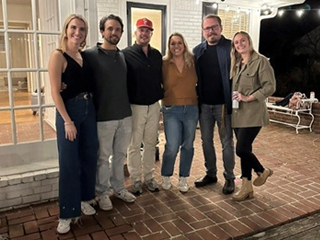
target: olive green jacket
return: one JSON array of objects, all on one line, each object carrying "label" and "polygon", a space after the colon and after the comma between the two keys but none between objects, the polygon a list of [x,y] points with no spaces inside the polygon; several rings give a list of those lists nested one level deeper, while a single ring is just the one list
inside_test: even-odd
[{"label": "olive green jacket", "polygon": [[270,96],[275,92],[276,88],[276,82],[273,69],[270,64],[267,58],[257,53],[253,53],[250,61],[240,69],[240,63],[237,67],[237,73],[232,80],[232,87],[233,91],[237,91],[242,94],[246,96],[253,95],[255,98],[255,100],[250,102],[239,102],[239,109],[232,109],[232,128],[256,127],[263,126],[269,123],[269,118],[268,111],[266,105],[266,98]]}]

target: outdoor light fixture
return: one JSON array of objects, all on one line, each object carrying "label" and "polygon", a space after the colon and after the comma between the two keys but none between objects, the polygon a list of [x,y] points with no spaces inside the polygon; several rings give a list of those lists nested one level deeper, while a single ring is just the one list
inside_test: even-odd
[{"label": "outdoor light fixture", "polygon": [[261,8],[262,10],[263,11],[269,9],[269,6],[267,4],[263,4]]},{"label": "outdoor light fixture", "polygon": [[272,9],[268,4],[264,3],[261,7],[261,15],[266,16],[266,15],[270,15],[272,13]]},{"label": "outdoor light fixture", "polygon": [[216,9],[218,8],[218,5],[215,1],[212,5],[213,8]]},{"label": "outdoor light fixture", "polygon": [[282,16],[284,14],[284,10],[280,10],[278,13],[279,16]]}]

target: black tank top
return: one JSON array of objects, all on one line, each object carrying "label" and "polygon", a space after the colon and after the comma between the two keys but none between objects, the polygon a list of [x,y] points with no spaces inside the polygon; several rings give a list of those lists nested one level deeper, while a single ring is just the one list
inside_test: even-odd
[{"label": "black tank top", "polygon": [[62,91],[61,95],[64,101],[76,97],[79,93],[86,92],[92,92],[92,79],[91,81],[92,74],[92,70],[83,57],[82,52],[81,55],[83,60],[83,64],[82,67],[71,57],[66,53],[63,53],[63,56],[66,58],[67,62],[67,66],[65,70],[62,74],[62,79],[61,77],[63,83],[67,84],[67,88]]}]

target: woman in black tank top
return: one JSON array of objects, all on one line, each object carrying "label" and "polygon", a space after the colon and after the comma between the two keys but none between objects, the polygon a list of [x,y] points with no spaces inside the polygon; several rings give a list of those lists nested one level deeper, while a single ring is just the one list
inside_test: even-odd
[{"label": "woman in black tank top", "polygon": [[[81,52],[86,43],[86,38],[88,30],[88,24],[82,15],[72,14],[66,19],[61,36],[59,48],[53,51],[50,57],[48,69],[50,81],[52,97],[56,107],[56,122],[57,140],[59,155],[59,198],[60,218],[57,230],[60,234],[64,234],[70,231],[70,224],[73,220],[77,220],[81,215],[81,211],[86,215],[92,215],[96,213],[95,209],[89,204],[94,201],[95,195],[95,179],[96,175],[98,146],[96,120],[91,91],[90,68],[83,58]],[[66,84],[66,88],[61,91],[62,83]]]}]

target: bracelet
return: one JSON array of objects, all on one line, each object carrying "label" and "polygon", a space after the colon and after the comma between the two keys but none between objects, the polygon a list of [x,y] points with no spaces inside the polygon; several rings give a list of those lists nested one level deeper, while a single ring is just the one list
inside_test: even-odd
[{"label": "bracelet", "polygon": [[64,122],[64,125],[70,125],[75,123],[72,121],[70,122]]}]

